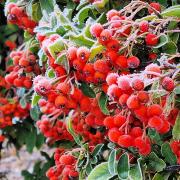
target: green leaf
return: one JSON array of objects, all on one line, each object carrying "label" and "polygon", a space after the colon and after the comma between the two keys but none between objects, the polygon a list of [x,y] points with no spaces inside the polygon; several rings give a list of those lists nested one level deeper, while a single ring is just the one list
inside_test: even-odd
[{"label": "green leaf", "polygon": [[93,90],[87,83],[83,82],[82,81],[80,88],[84,94],[85,95],[91,98],[95,98],[96,96],[95,92]]},{"label": "green leaf", "polygon": [[66,53],[61,53],[57,58],[55,62],[55,64],[58,64],[63,66],[66,70],[68,73],[70,71],[70,67],[69,62],[67,58]]},{"label": "green leaf", "polygon": [[37,107],[39,106],[33,106],[30,110],[30,115],[32,119],[36,121],[39,120],[40,112],[39,108]]},{"label": "green leaf", "polygon": [[29,131],[27,135],[26,136],[26,143],[27,151],[31,153],[32,153],[34,146],[35,148],[36,140],[36,131],[34,127],[30,133]]},{"label": "green leaf", "polygon": [[55,73],[53,69],[49,69],[47,72],[47,76],[50,78],[54,78],[55,77]]},{"label": "green leaf", "polygon": [[178,140],[180,140],[180,113],[179,113],[176,119],[175,124],[172,131],[173,139]]},{"label": "green leaf", "polygon": [[39,0],[41,8],[42,13],[44,14],[44,10],[47,14],[49,14],[54,11],[55,1],[53,0]]},{"label": "green leaf", "polygon": [[116,170],[116,150],[112,150],[109,156],[108,161],[108,167],[109,171],[113,176],[115,174]]},{"label": "green leaf", "polygon": [[93,151],[92,154],[93,157],[99,155],[104,145],[105,144],[100,144],[96,145],[96,146]]},{"label": "green leaf", "polygon": [[173,92],[178,95],[180,94],[180,85],[176,86]]},{"label": "green leaf", "polygon": [[49,27],[43,26],[37,26],[34,30],[34,32],[38,33],[42,33],[42,34],[46,35],[54,33],[53,29]]},{"label": "green leaf", "polygon": [[98,159],[97,156],[93,156],[93,158],[91,160],[91,164],[97,164],[98,163]]},{"label": "green leaf", "polygon": [[153,152],[151,152],[146,159],[148,160],[146,164],[147,164],[148,169],[149,169],[155,172],[159,172],[163,170],[166,166],[166,163],[161,159]]},{"label": "green leaf", "polygon": [[172,41],[171,41],[167,43],[162,47],[163,52],[167,53],[168,54],[173,54],[177,53],[177,48],[176,44]]},{"label": "green leaf", "polygon": [[173,152],[172,151],[170,146],[168,142],[165,142],[161,147],[161,152],[166,161],[167,162],[171,165],[173,165],[177,164],[177,159]]},{"label": "green leaf", "polygon": [[92,46],[90,50],[91,52],[90,56],[90,60],[94,59],[96,55],[102,53],[103,49],[104,51],[104,46],[96,44],[97,45]]},{"label": "green leaf", "polygon": [[70,41],[74,42],[77,46],[86,46],[90,48],[90,47],[96,42],[91,39],[87,37],[86,38],[84,34],[80,34],[76,35],[74,34],[70,34],[69,39],[70,37]]},{"label": "green leaf", "polygon": [[34,166],[33,169],[33,173],[38,174],[39,174],[39,173],[41,169],[41,161],[37,161]]},{"label": "green leaf", "polygon": [[47,61],[47,57],[43,51],[43,49],[40,49],[38,53],[39,61],[39,66],[43,66],[43,63]]},{"label": "green leaf", "polygon": [[102,92],[98,102],[99,104],[99,106],[101,110],[105,115],[109,115],[109,110],[107,108],[107,102],[108,98],[106,94],[103,92]]},{"label": "green leaf", "polygon": [[22,176],[24,176],[24,180],[31,180],[35,177],[33,175],[26,170],[23,170],[21,173]]},{"label": "green leaf", "polygon": [[159,48],[163,46],[168,43],[168,36],[164,34],[162,34],[159,39],[159,41],[158,45],[157,45],[152,48]]},{"label": "green leaf", "polygon": [[41,19],[42,15],[40,3],[34,3],[32,6],[32,14],[31,15],[33,20],[37,22]]},{"label": "green leaf", "polygon": [[40,97],[42,96],[38,95],[35,91],[32,96],[31,105],[33,107],[37,105],[39,100],[42,98]]},{"label": "green leaf", "polygon": [[169,33],[168,36],[171,42],[172,41],[175,43],[177,43],[179,38],[179,33]]},{"label": "green leaf", "polygon": [[98,23],[99,23],[103,24],[107,22],[106,13],[102,12],[104,13],[101,13],[101,14],[96,21]]},{"label": "green leaf", "polygon": [[72,120],[71,116],[69,117],[67,117],[67,128],[68,132],[72,135],[75,141],[78,145],[82,146],[82,144],[80,138],[75,132],[72,125]]},{"label": "green leaf", "polygon": [[25,98],[21,98],[20,100],[20,104],[22,108],[26,108],[27,104],[26,99]]},{"label": "green leaf", "polygon": [[152,180],[168,180],[170,175],[170,173],[168,172],[159,172],[161,173],[156,173],[153,178]]},{"label": "green leaf", "polygon": [[129,158],[127,153],[123,153],[125,154],[122,154],[119,160],[117,165],[117,169],[118,177],[121,179],[127,179],[129,175],[130,166],[129,162]]},{"label": "green leaf", "polygon": [[63,50],[65,50],[66,46],[62,40],[61,38],[57,40],[52,44],[48,46],[48,49],[49,51],[53,58],[54,56],[55,60],[57,58],[57,54],[58,54]]},{"label": "green leaf", "polygon": [[163,17],[175,17],[180,18],[180,6],[178,5],[176,6],[172,6],[169,8],[163,11],[161,14]]},{"label": "green leaf", "polygon": [[160,136],[158,132],[154,129],[149,128],[148,131],[148,135],[152,140],[156,142],[156,144],[161,145],[163,144],[163,141],[162,141]]},{"label": "green leaf", "polygon": [[102,163],[98,165],[92,170],[87,179],[88,180],[107,180],[112,177],[112,176],[109,171],[108,168],[108,164],[109,163],[105,162],[103,163]]},{"label": "green leaf", "polygon": [[87,19],[89,16],[89,12],[92,8],[92,5],[88,5],[84,7],[83,7],[77,14],[74,19],[74,21],[80,23],[78,24],[83,24],[86,18]]},{"label": "green leaf", "polygon": [[138,159],[136,164],[131,167],[129,172],[129,176],[131,180],[143,180],[143,177],[140,163],[140,159]]},{"label": "green leaf", "polygon": [[80,1],[79,5],[76,7],[77,12],[78,11],[81,10],[84,6],[88,5],[88,2],[86,1]]},{"label": "green leaf", "polygon": [[90,162],[89,162],[87,166],[86,167],[86,174],[89,175],[93,169],[93,168]]},{"label": "green leaf", "polygon": [[52,160],[51,159],[49,155],[47,155],[49,154],[43,151],[40,151],[41,156],[42,156],[48,161]]},{"label": "green leaf", "polygon": [[40,149],[43,144],[44,144],[45,140],[44,136],[42,134],[38,134],[36,138],[36,145],[37,149]]}]

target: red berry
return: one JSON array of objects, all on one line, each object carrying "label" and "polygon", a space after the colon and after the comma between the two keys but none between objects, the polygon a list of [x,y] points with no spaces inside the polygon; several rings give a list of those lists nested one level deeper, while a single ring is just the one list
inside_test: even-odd
[{"label": "red berry", "polygon": [[139,108],[134,110],[134,113],[139,120],[146,123],[147,121],[147,107],[143,105],[142,104]]},{"label": "red berry", "polygon": [[127,61],[128,67],[133,69],[138,67],[140,65],[140,61],[136,56],[132,56],[128,58]]},{"label": "red berry", "polygon": [[133,145],[133,138],[129,135],[123,135],[121,136],[120,136],[118,140],[118,144],[119,146],[127,148]]},{"label": "red berry", "polygon": [[133,127],[130,132],[130,135],[133,137],[137,137],[142,136],[143,132],[143,130],[139,127]]},{"label": "red berry", "polygon": [[94,126],[95,124],[95,116],[92,114],[90,113],[86,116],[85,121],[89,126]]},{"label": "red berry", "polygon": [[177,154],[180,146],[180,142],[176,141],[172,141],[170,145],[172,150],[175,154]]},{"label": "red berry", "polygon": [[120,68],[128,68],[127,60],[126,56],[121,55],[120,57],[119,55],[115,62]]},{"label": "red berry", "polygon": [[141,103],[147,103],[149,100],[149,96],[147,92],[145,91],[139,91],[137,95],[138,98]]},{"label": "red berry", "polygon": [[118,56],[117,52],[113,51],[107,51],[105,55],[106,55],[107,60],[111,62],[111,63],[115,63]]},{"label": "red berry", "polygon": [[84,47],[80,47],[79,49],[78,47],[77,53],[77,57],[78,59],[83,61],[84,62],[85,62],[89,59],[90,55],[90,50],[88,48]]},{"label": "red berry", "polygon": [[77,59],[73,61],[73,65],[74,69],[76,69],[78,71],[82,71],[85,65],[85,62],[82,61],[78,59]]},{"label": "red berry", "polygon": [[159,38],[158,39],[157,35],[150,33],[146,35],[145,39],[146,45],[150,46],[154,46],[158,44]]},{"label": "red berry", "polygon": [[102,25],[99,23],[97,23],[93,25],[90,27],[90,32],[93,36],[97,38],[98,37],[99,37],[101,33],[104,29]]},{"label": "red berry", "polygon": [[140,154],[145,156],[149,154],[151,151],[150,141],[148,137],[143,137],[145,138],[139,137],[138,137],[134,140],[134,144],[136,148],[137,147],[139,151]]},{"label": "red berry", "polygon": [[106,15],[107,16],[107,20],[109,21],[113,18],[112,17],[120,15],[118,14],[120,13],[116,10],[112,9],[113,10],[108,11]]},{"label": "red berry", "polygon": [[85,97],[81,99],[80,103],[80,107],[81,111],[85,112],[89,112],[91,107],[90,105],[91,103],[90,99],[87,97]]},{"label": "red berry", "polygon": [[108,45],[106,44],[112,39],[112,35],[110,30],[108,30],[106,29],[102,31],[99,38],[99,42],[104,45]]},{"label": "red berry", "polygon": [[115,116],[114,119],[114,123],[117,127],[121,127],[126,121],[126,117],[121,115],[122,114],[119,114]]},{"label": "red berry", "polygon": [[115,143],[117,143],[119,138],[119,136],[123,135],[121,134],[123,133],[119,131],[118,128],[113,128],[109,130],[108,133],[108,137],[110,140],[111,141]]},{"label": "red berry", "polygon": [[109,116],[105,118],[104,121],[104,126],[105,126],[109,129],[116,127],[116,125],[114,123],[114,118],[110,116]]},{"label": "red berry", "polygon": [[106,80],[107,84],[110,85],[118,83],[117,82],[117,80],[119,76],[117,73],[111,73],[107,75]]},{"label": "red berry", "polygon": [[117,85],[113,84],[109,86],[107,91],[107,95],[111,97],[109,98],[115,99],[119,98],[121,96],[122,92],[122,91]]},{"label": "red berry", "polygon": [[68,165],[72,165],[75,161],[75,160],[74,156],[70,155],[62,155],[59,160],[61,164]]},{"label": "red berry", "polygon": [[94,78],[94,79],[96,83],[100,83],[105,82],[106,78],[106,74],[102,73],[97,71],[96,73],[95,71]]},{"label": "red berry", "polygon": [[128,98],[127,103],[127,105],[129,109],[135,109],[139,108],[140,104],[138,99],[137,96],[133,95],[132,95]]},{"label": "red berry", "polygon": [[120,48],[119,41],[115,39],[110,40],[107,44],[107,48],[111,51],[111,50],[117,52],[119,49]]},{"label": "red berry", "polygon": [[157,58],[157,54],[155,53],[150,53],[149,55],[149,59],[152,60],[156,60]]},{"label": "red berry", "polygon": [[147,112],[149,117],[156,116],[160,116],[161,115],[163,111],[160,105],[158,104],[152,104],[154,105],[150,105],[148,108]]},{"label": "red berry", "polygon": [[149,119],[148,124],[149,127],[154,128],[157,130],[160,130],[163,126],[163,121],[160,117],[156,116],[153,116],[153,117]]},{"label": "red berry", "polygon": [[65,96],[59,95],[60,96],[56,97],[55,102],[55,106],[58,108],[64,108],[67,103],[68,100],[67,99]]},{"label": "red berry", "polygon": [[11,14],[13,14],[17,16],[18,18],[22,17],[23,14],[23,10],[21,8],[16,6],[17,7],[13,7],[11,10]]},{"label": "red berry", "polygon": [[71,61],[76,59],[77,57],[77,48],[75,47],[69,47],[67,51],[67,55],[69,60]]},{"label": "red berry", "polygon": [[163,121],[163,127],[162,125],[161,129],[160,129],[157,131],[161,134],[164,134],[168,132],[170,129],[170,123],[166,120]]},{"label": "red berry", "polygon": [[125,107],[128,99],[129,97],[129,95],[127,94],[122,94],[119,99],[119,102],[121,106]]},{"label": "red berry", "polygon": [[144,20],[145,21],[141,21],[139,24],[140,31],[144,33],[144,32],[148,32],[149,26],[149,25],[148,21]]},{"label": "red berry", "polygon": [[30,79],[25,79],[23,83],[24,87],[27,87],[25,88],[30,89],[32,86],[32,80]]},{"label": "red berry", "polygon": [[130,82],[130,78],[129,78],[125,76],[120,76],[117,81],[118,85],[119,88],[125,91],[129,90],[130,88],[131,90]]},{"label": "red berry", "polygon": [[132,82],[132,86],[136,91],[140,91],[144,89],[144,82],[142,80],[138,79],[133,79]]},{"label": "red berry", "polygon": [[69,94],[71,89],[70,84],[66,82],[61,82],[63,83],[59,83],[56,88],[56,90],[57,90],[62,93],[67,95],[68,94]]},{"label": "red berry", "polygon": [[165,77],[162,81],[162,86],[165,90],[169,91],[173,91],[175,84],[174,86],[174,82],[173,79],[169,78],[170,77]]},{"label": "red berry", "polygon": [[94,65],[90,63],[88,63],[84,66],[83,70],[83,74],[84,73],[86,77],[94,75],[95,71],[94,69]]},{"label": "red berry", "polygon": [[108,61],[102,60],[97,60],[96,62],[95,60],[94,67],[95,71],[98,71],[102,73],[108,73],[110,70],[110,68],[107,62]]},{"label": "red berry", "polygon": [[[161,7],[159,3],[157,3],[153,2],[149,4],[150,6],[156,10],[156,11],[161,12]],[[150,8],[149,7],[148,11],[151,15],[154,11]]]}]

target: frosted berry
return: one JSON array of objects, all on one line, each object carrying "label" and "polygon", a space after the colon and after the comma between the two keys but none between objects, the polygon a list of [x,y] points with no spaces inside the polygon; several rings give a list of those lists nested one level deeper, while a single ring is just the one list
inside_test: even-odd
[{"label": "frosted berry", "polygon": [[154,46],[158,44],[159,38],[158,39],[157,35],[150,33],[146,35],[145,39],[146,45],[150,46]]},{"label": "frosted berry", "polygon": [[98,37],[99,37],[101,33],[104,29],[102,25],[99,23],[97,23],[95,24],[90,27],[90,31],[93,36],[97,38]]},{"label": "frosted berry", "polygon": [[170,77],[165,77],[162,81],[162,86],[165,90],[170,91],[172,91],[174,88],[175,87],[173,79],[169,78]]},{"label": "frosted berry", "polygon": [[139,67],[140,63],[140,62],[139,58],[135,56],[132,56],[128,58],[127,61],[128,67],[134,69],[138,67]]}]

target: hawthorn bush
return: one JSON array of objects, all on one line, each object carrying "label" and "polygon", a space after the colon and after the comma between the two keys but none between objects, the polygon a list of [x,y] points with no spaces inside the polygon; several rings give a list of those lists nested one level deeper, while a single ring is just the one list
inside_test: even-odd
[{"label": "hawthorn bush", "polygon": [[152,179],[157,180],[180,179],[180,116],[179,112],[180,102],[180,52],[180,40],[179,36],[180,28],[180,2],[176,0],[141,1],[137,0],[123,2],[116,0],[47,0],[26,1],[7,0],[5,4],[4,10],[8,25],[2,24],[2,44],[8,48],[1,50],[1,59],[2,69],[0,79],[0,105],[0,124],[1,132],[0,139],[1,143],[6,138],[9,143],[13,143],[18,149],[25,144],[28,151],[32,152],[34,148],[40,148],[45,143],[50,147],[56,148],[53,158],[45,152],[41,151],[42,156],[46,158],[47,162],[36,162],[33,172],[23,171],[22,174],[26,180],[43,180],[47,179],[56,180],[86,179],[91,180],[123,179],[140,180]]}]

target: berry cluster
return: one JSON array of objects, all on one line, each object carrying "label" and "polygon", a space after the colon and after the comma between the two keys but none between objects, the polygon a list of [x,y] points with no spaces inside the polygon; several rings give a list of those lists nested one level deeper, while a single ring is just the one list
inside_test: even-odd
[{"label": "berry cluster", "polygon": [[[73,142],[74,137],[83,150],[83,155],[87,153],[91,159],[90,149],[101,143],[105,144],[105,148],[112,146],[123,151],[127,150],[134,160],[136,156],[148,156],[153,150],[155,142],[150,135],[151,131],[157,133],[160,138],[164,137],[168,134],[167,140],[171,141],[171,130],[174,125],[179,112],[176,106],[175,98],[176,98],[175,90],[178,84],[177,77],[178,71],[176,65],[176,58],[179,58],[179,54],[166,54],[165,48],[158,48],[158,46],[164,46],[171,33],[175,33],[179,30],[172,31],[167,28],[171,21],[175,23],[180,21],[174,18],[160,18],[161,6],[157,3],[147,3],[143,1],[132,1],[129,5],[119,11],[114,9],[107,12],[106,16],[107,22],[104,24],[96,23],[92,25],[90,20],[90,28],[85,29],[86,33],[79,35],[81,26],[80,24],[74,24],[65,18],[56,18],[57,24],[67,24],[64,27],[65,31],[50,26],[56,21],[52,17],[52,22],[43,22],[47,18],[42,18],[39,24],[40,29],[36,28],[34,32],[37,31],[35,36],[39,43],[41,49],[37,55],[44,60],[39,63],[37,56],[27,50],[13,52],[9,55],[13,61],[13,66],[8,69],[9,74],[5,76],[5,80],[10,84],[6,85],[3,81],[0,85],[4,87],[12,85],[29,89],[33,86],[34,93],[33,97],[37,102],[32,101],[33,106],[37,106],[41,112],[41,118],[35,123],[41,132],[47,139],[47,144],[57,144],[65,140]],[[54,156],[55,162],[55,166],[49,169],[46,176],[51,180],[56,180],[61,179],[66,180],[78,178],[77,160],[78,153],[73,153],[73,150],[57,149]],[[8,17],[8,21],[19,26],[33,34],[33,30],[36,25],[26,14],[23,8],[19,7],[13,3],[9,3],[7,7]],[[9,114],[6,109],[11,109],[14,116],[24,116],[22,115],[16,115],[22,110],[15,111],[15,107],[10,103],[6,102],[1,108],[4,114]],[[178,164],[180,158],[179,141],[172,141],[171,148],[178,158]],[[141,9],[146,14],[158,17],[153,20],[138,19]],[[105,1],[93,0],[88,1],[93,4],[97,11]],[[61,17],[57,6],[52,14]],[[80,0],[74,0],[78,4]],[[9,122],[6,118],[3,122]],[[41,27],[46,27],[41,31]],[[36,64],[41,64],[41,68]],[[8,108],[3,108],[7,105]]]},{"label": "berry cluster", "polygon": [[[120,146],[125,147],[136,146],[139,150],[140,154],[146,155],[143,150],[139,148],[136,139],[141,138],[141,142],[144,138],[144,142],[147,141],[147,146],[143,145],[142,148],[146,146],[147,154],[150,152],[150,142],[149,138],[145,136],[146,128],[153,128],[161,134],[167,133],[170,129],[170,123],[169,118],[165,117],[163,113],[163,106],[165,105],[165,101],[161,106],[158,104],[152,103],[151,100],[152,99],[151,94],[144,90],[145,86],[148,81],[148,75],[146,75],[147,79],[146,80],[145,76],[143,80],[137,77],[130,78],[128,75],[120,76],[116,73],[110,73],[107,77],[106,81],[109,86],[107,92],[111,100],[117,103],[121,110],[122,109],[120,113],[114,116],[105,117],[104,124],[109,130],[108,134],[109,138],[112,142],[118,143]],[[171,78],[165,77],[162,81],[162,87],[171,92],[174,88],[174,84]],[[150,64],[147,68],[149,70],[151,66]],[[167,86],[163,85],[167,82]]]},{"label": "berry cluster", "polygon": [[30,19],[22,7],[18,7],[17,4],[13,3],[9,3],[7,7],[7,11],[8,15],[7,18],[8,22],[14,24],[19,25],[17,26],[25,30],[26,30],[32,34],[33,34],[33,31],[37,24],[36,22]]},{"label": "berry cluster", "polygon": [[[65,139],[72,140],[72,138],[67,132],[64,120],[58,121],[54,124],[58,117],[61,117],[61,119],[69,113],[73,109],[77,115],[73,120],[73,126],[76,132],[84,137],[84,141],[90,141],[90,143],[95,144],[99,143],[103,141],[103,134],[98,131],[97,128],[103,125],[103,120],[105,116],[101,111],[98,105],[97,99],[92,99],[84,96],[81,90],[75,87],[72,88],[70,84],[67,80],[53,84],[52,80],[46,78],[42,76],[37,76],[34,80],[34,90],[39,94],[48,100],[42,99],[39,102],[40,109],[42,113],[47,114],[42,116],[41,121],[38,121],[38,126],[43,134],[47,137],[56,140]],[[94,134],[90,131],[94,128]],[[85,114],[87,115],[85,118]]]},{"label": "berry cluster", "polygon": [[46,174],[47,176],[50,180],[58,180],[60,177],[63,180],[68,180],[72,178],[76,178],[78,177],[78,173],[75,169],[75,165],[77,160],[76,159],[74,156],[69,153],[67,154],[64,149],[56,149],[54,156],[55,162],[55,167],[51,167],[47,172]]},{"label": "berry cluster", "polygon": [[0,101],[0,128],[5,128],[7,126],[12,126],[13,124],[13,119],[20,120],[25,119],[29,114],[29,110],[30,106],[28,105],[24,108],[22,108],[20,104],[19,104],[17,99],[12,99],[11,101],[7,101],[9,100],[5,98],[1,98]]},{"label": "berry cluster", "polygon": [[24,87],[28,89],[30,89],[32,85],[32,73],[36,75],[40,74],[41,71],[37,63],[37,59],[35,55],[33,53],[24,51],[18,51],[14,52],[15,51],[11,52],[10,57],[13,61],[13,66],[9,70],[11,71],[5,78],[8,83],[15,86],[16,87]]}]

